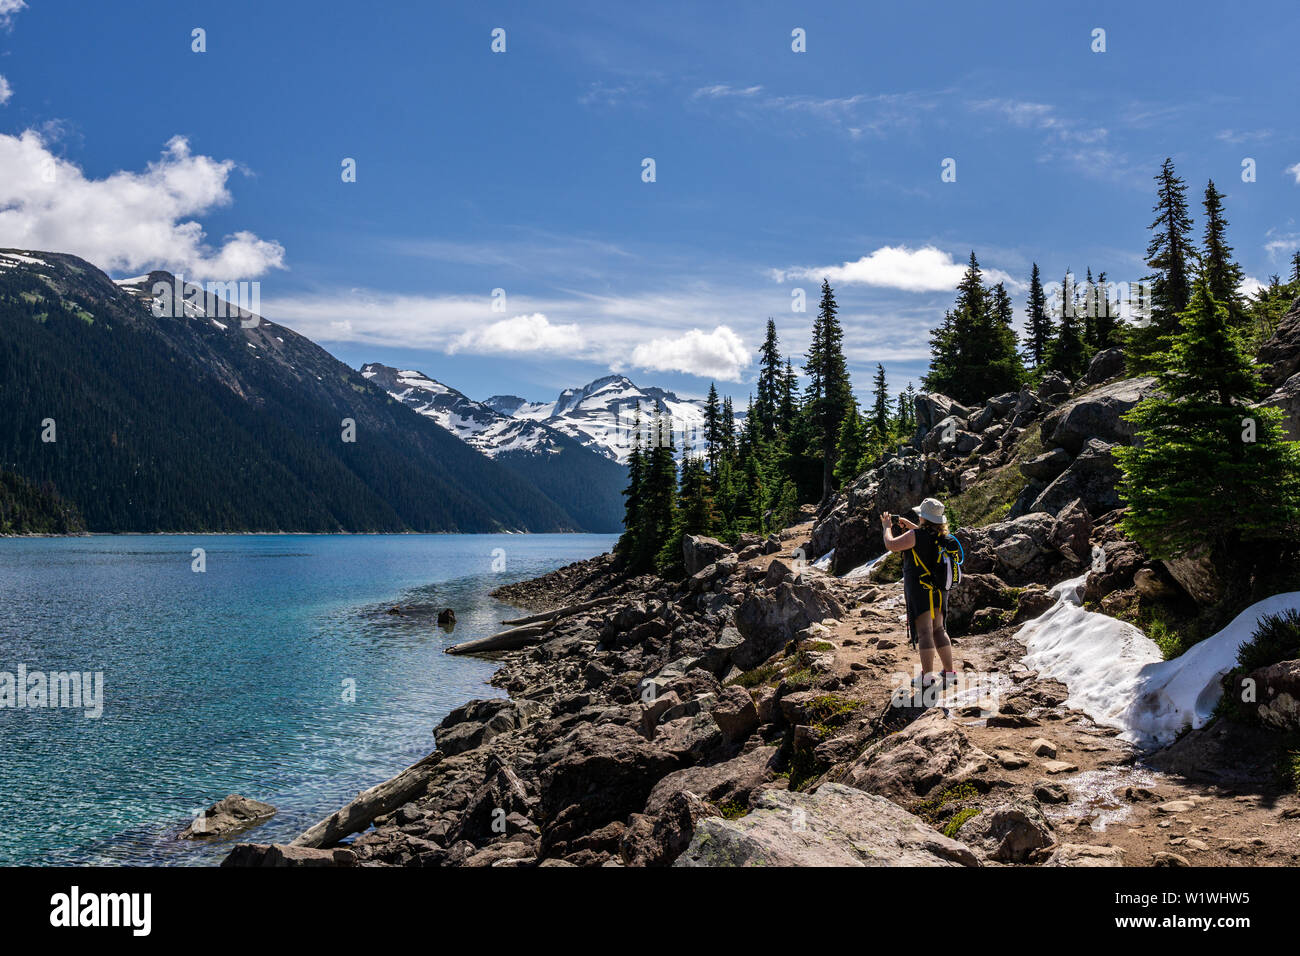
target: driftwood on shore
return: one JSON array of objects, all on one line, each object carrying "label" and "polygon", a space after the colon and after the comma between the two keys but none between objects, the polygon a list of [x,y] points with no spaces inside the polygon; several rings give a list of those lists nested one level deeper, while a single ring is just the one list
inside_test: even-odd
[{"label": "driftwood on shore", "polygon": [[361,793],[348,804],[291,841],[292,846],[319,848],[332,846],[348,835],[367,829],[376,817],[395,810],[417,796],[426,787],[433,768],[442,760],[442,754],[435,751],[392,778]]},{"label": "driftwood on shore", "polygon": [[500,621],[504,625],[521,626],[566,617],[614,600],[619,595],[610,595],[532,615],[520,618],[505,620]]},{"label": "driftwood on shore", "polygon": [[554,627],[555,620],[547,620],[542,623],[513,628],[486,637],[446,647],[445,652],[452,655],[493,651],[512,650],[526,646],[550,631]]}]

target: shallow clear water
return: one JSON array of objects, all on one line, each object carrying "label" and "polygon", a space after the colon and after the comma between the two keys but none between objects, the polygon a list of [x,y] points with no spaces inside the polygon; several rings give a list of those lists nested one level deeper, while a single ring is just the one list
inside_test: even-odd
[{"label": "shallow clear water", "polygon": [[[489,590],[610,549],[613,535],[435,535],[293,536],[98,536],[85,539],[0,539],[0,671],[103,671],[103,715],[94,720],[79,710],[0,707],[0,864],[105,863],[212,864],[229,849],[172,839],[196,812],[233,792],[277,805],[277,816],[253,832],[258,842],[285,841],[369,787],[433,750],[432,728],[450,709],[473,697],[500,696],[486,681],[497,667],[492,661],[444,655],[445,646],[491,633],[517,611],[489,597]],[[433,619],[441,606],[455,609],[458,624],[449,635]],[[194,547],[206,550],[206,572],[191,571]]]}]

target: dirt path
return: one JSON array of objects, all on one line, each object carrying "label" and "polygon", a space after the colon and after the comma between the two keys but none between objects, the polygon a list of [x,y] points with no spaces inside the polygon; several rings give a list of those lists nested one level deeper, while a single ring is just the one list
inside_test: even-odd
[{"label": "dirt path", "polygon": [[[1060,842],[1121,848],[1125,865],[1295,865],[1300,862],[1300,795],[1282,789],[1271,766],[1249,766],[1252,759],[1224,730],[1220,741],[1193,741],[1200,750],[1173,760],[1166,753],[1149,759],[1077,710],[1066,708],[1067,687],[1025,668],[1020,660],[1026,649],[1014,639],[1015,626],[986,634],[955,639],[954,660],[962,679],[939,702],[951,719],[959,722],[972,744],[990,755],[990,783],[1028,797],[1037,794]],[[849,611],[823,638],[835,647],[832,673],[838,680],[837,695],[863,702],[859,712],[881,713],[903,674],[915,676],[919,661],[906,633],[901,586],[825,576]],[[782,552],[746,562],[764,567],[773,560],[794,561],[796,544],[807,540],[808,524],[786,530]],[[1156,768],[1180,762],[1221,778],[1218,783]],[[823,575],[820,570],[804,565],[804,574]]]}]

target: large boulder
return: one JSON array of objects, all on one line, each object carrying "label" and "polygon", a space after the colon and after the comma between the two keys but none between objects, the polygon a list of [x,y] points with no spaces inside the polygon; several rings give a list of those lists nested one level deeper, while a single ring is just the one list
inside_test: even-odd
[{"label": "large boulder", "polygon": [[535,701],[503,699],[477,699],[455,709],[434,729],[436,745],[444,754],[450,756],[474,749],[501,734],[520,728],[534,719],[545,709]]},{"label": "large boulder", "polygon": [[1300,372],[1300,298],[1297,298],[1280,321],[1274,333],[1258,350],[1257,359],[1262,368],[1261,373],[1264,380],[1274,387],[1280,386],[1293,376]]},{"label": "large boulder", "polygon": [[1283,413],[1283,431],[1289,440],[1300,440],[1300,372],[1289,378],[1276,390],[1259,403],[1262,406],[1277,408]]},{"label": "large boulder", "polygon": [[734,625],[746,640],[732,651],[732,662],[745,671],[757,666],[790,641],[808,625],[832,618],[842,618],[845,612],[837,600],[819,583],[808,584],[787,581],[778,585],[774,591],[756,591],[743,601],[735,613]]},{"label": "large boulder", "polygon": [[884,552],[880,521],[882,512],[905,514],[927,497],[938,495],[946,489],[946,479],[942,463],[933,457],[911,454],[891,458],[861,476],[829,501],[820,514],[812,532],[809,557],[821,557],[834,549],[831,569],[834,574],[841,574]]},{"label": "large boulder", "polygon": [[1121,348],[1111,348],[1099,352],[1093,357],[1083,379],[1084,383],[1088,385],[1094,385],[1102,383],[1119,376],[1125,371],[1126,363],[1125,354]]},{"label": "large boulder", "polygon": [[978,860],[968,847],[943,835],[889,800],[829,782],[813,793],[769,790],[758,797],[754,811],[734,821],[711,816],[699,822],[687,849],[676,859],[675,866],[978,866]]},{"label": "large boulder", "polygon": [[716,539],[701,535],[685,535],[683,539],[682,546],[684,563],[688,576],[693,576],[731,552],[729,547]]},{"label": "large boulder", "polygon": [[992,758],[970,742],[958,721],[946,717],[942,709],[932,709],[902,730],[880,740],[843,768],[832,772],[837,782],[886,797],[900,804],[912,803],[983,774],[992,766]]},{"label": "large boulder", "polygon": [[1080,500],[1091,514],[1100,515],[1119,507],[1121,503],[1116,486],[1120,478],[1120,472],[1114,461],[1112,444],[1094,438],[1089,439],[1070,466],[1042,490],[1030,506],[1030,512],[1044,512],[1055,515],[1075,500]]},{"label": "large boulder", "polygon": [[964,567],[966,575],[950,596],[955,606],[973,576],[994,573],[1010,584],[1024,584],[1036,581],[1054,580],[1078,568],[1089,559],[1090,512],[1079,499],[1063,503],[1057,516],[1041,510],[975,529],[961,529],[956,533],[966,552]]},{"label": "large boulder", "polygon": [[1038,806],[1033,801],[1013,800],[996,806],[985,808],[961,826],[959,833],[962,842],[982,852],[988,859],[1004,863],[1026,863],[1035,851],[1050,846],[1052,842],[1052,827]]},{"label": "large boulder", "polygon": [[237,794],[231,794],[198,815],[179,835],[179,839],[192,840],[226,837],[234,833],[251,828],[269,819],[276,813],[276,808],[271,804],[247,798]]},{"label": "large boulder", "polygon": [[1044,418],[1041,427],[1043,440],[1050,445],[1065,448],[1070,454],[1078,455],[1090,439],[1099,439],[1105,443],[1130,443],[1134,433],[1133,426],[1122,417],[1155,389],[1156,380],[1150,376],[1117,380],[1097,387],[1064,403]]},{"label": "large boulder", "polygon": [[654,813],[632,814],[619,844],[619,853],[626,866],[670,866],[689,844],[697,824],[703,818],[716,815],[716,809],[688,790],[677,790]]},{"label": "large boulder", "polygon": [[611,723],[594,724],[582,723],[541,757],[540,804],[539,810],[543,855],[563,855],[568,842],[641,810],[656,781],[682,766],[680,756],[646,739],[630,727]]},{"label": "large boulder", "polygon": [[773,780],[778,748],[774,746],[761,746],[726,761],[713,764],[684,768],[669,774],[656,783],[646,802],[644,813],[656,815],[669,805],[674,795],[682,791],[689,791],[718,807],[729,803],[747,805],[751,795]]},{"label": "large boulder", "polygon": [[954,416],[962,422],[961,427],[965,427],[965,420],[971,415],[971,410],[952,399],[939,393],[921,393],[914,398],[914,406],[916,414],[917,432],[915,443],[919,444],[929,432],[945,419]]},{"label": "large boulder", "polygon": [[1300,659],[1276,663],[1252,672],[1248,677],[1254,682],[1256,699],[1253,707],[1259,720],[1266,725],[1280,730],[1293,732],[1300,731]]},{"label": "large boulder", "polygon": [[1044,482],[1050,482],[1060,475],[1069,465],[1073,459],[1070,454],[1062,448],[1055,448],[1020,464],[1019,469],[1022,474],[1028,478]]}]

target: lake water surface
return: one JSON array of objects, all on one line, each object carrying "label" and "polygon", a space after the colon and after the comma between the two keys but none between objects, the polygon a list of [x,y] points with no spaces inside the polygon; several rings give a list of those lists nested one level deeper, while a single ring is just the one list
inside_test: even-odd
[{"label": "lake water surface", "polygon": [[[473,697],[501,696],[486,682],[496,667],[492,661],[444,655],[446,645],[490,634],[518,612],[488,596],[489,590],[609,550],[613,535],[199,536],[0,539],[0,672],[103,672],[103,716],[89,719],[79,710],[0,707],[0,864],[101,863],[213,864],[230,848],[181,842],[173,838],[195,813],[231,793],[271,802],[280,813],[248,836],[258,842],[286,841],[366,788],[391,776],[433,750],[432,727],[452,708]],[[451,635],[435,625],[432,615],[440,607],[454,608],[458,621]],[[195,548],[205,549],[206,571],[192,571]]]}]

